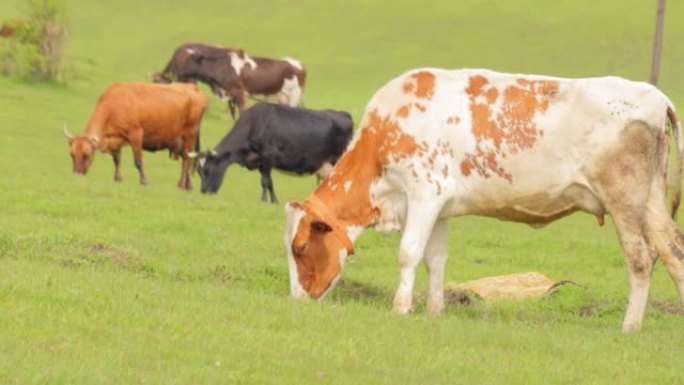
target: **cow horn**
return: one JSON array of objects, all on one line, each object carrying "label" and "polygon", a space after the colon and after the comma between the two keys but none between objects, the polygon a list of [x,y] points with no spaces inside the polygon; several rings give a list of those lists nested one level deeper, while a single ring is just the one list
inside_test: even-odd
[{"label": "cow horn", "polygon": [[214,156],[217,156],[218,154],[216,150],[215,149],[211,149],[210,151],[209,149],[209,153]]},{"label": "cow horn", "polygon": [[76,137],[73,134],[69,133],[66,122],[65,124],[64,122],[63,130],[64,134],[69,140],[72,140]]},{"label": "cow horn", "polygon": [[197,158],[197,157],[199,154],[195,151],[191,151],[187,153],[187,156],[192,159]]}]

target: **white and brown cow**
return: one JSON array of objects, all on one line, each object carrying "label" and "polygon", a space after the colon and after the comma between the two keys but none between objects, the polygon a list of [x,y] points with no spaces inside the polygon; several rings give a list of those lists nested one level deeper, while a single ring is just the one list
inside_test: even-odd
[{"label": "white and brown cow", "polygon": [[[653,263],[659,255],[684,300],[684,238],[670,216],[679,206],[683,141],[679,121],[670,100],[653,86],[616,77],[573,79],[500,73],[484,70],[415,69],[391,81],[376,93],[367,106],[358,134],[329,177],[302,203],[287,204],[285,240],[289,263],[292,296],[322,298],[338,282],[347,256],[354,253],[354,242],[367,226],[380,231],[402,231],[399,253],[400,281],[392,306],[400,315],[411,311],[415,271],[423,257],[429,274],[427,312],[438,314],[442,311],[444,268],[447,257],[447,218],[473,214],[541,226],[579,210],[594,214],[602,225],[604,214],[612,215],[625,256],[631,286],[623,331],[639,330],[643,321]],[[669,147],[668,121],[676,142],[676,183],[671,212],[665,202]]]},{"label": "white and brown cow", "polygon": [[252,57],[241,49],[220,47],[198,43],[189,43],[179,46],[163,71],[154,75],[153,81],[165,83],[174,81],[187,82],[203,82],[211,88],[213,93],[228,103],[231,114],[235,117],[235,105],[241,111],[245,110],[247,96],[262,101],[283,104],[295,107],[302,105],[306,76],[306,70],[299,61],[291,58],[277,59]]}]

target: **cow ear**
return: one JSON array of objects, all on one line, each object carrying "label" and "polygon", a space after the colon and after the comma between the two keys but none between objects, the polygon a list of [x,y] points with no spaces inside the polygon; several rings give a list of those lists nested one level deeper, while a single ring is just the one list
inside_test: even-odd
[{"label": "cow ear", "polygon": [[322,233],[326,233],[332,231],[332,230],[331,226],[326,223],[322,221],[312,221],[311,224],[311,229],[314,231]]},{"label": "cow ear", "polygon": [[216,150],[212,149],[208,149],[205,151],[200,153],[200,156],[203,156],[209,159],[215,159],[219,158],[219,154]]},{"label": "cow ear", "polygon": [[286,213],[288,213],[292,212],[297,209],[305,210],[304,209],[304,207],[298,202],[295,201],[291,201],[287,203],[285,207],[286,209]]},{"label": "cow ear", "polygon": [[[293,238],[292,245],[292,250],[295,255],[304,253],[308,245],[311,232],[311,227],[306,223],[307,219],[303,217],[297,230]],[[286,213],[291,215],[291,211]],[[288,204],[288,211],[290,208]]]}]

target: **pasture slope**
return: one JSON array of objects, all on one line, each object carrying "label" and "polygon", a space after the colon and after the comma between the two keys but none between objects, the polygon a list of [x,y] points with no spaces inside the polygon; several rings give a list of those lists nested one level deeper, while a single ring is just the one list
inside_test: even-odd
[{"label": "pasture slope", "polygon": [[[401,318],[391,313],[391,300],[398,276],[396,264],[397,235],[382,236],[370,230],[361,237],[339,288],[323,303],[291,301],[288,297],[287,268],[282,244],[283,206],[260,203],[259,174],[230,168],[223,189],[215,196],[201,196],[197,176],[190,194],[175,188],[180,166],[163,153],[144,153],[149,186],[140,187],[129,149],[123,152],[123,183],[114,183],[110,157],[99,154],[85,179],[72,176],[62,125],[66,121],[74,134],[81,131],[102,89],[117,80],[145,80],[146,73],[162,69],[177,44],[196,41],[242,47],[254,55],[298,57],[309,69],[306,105],[350,110],[357,123],[371,94],[389,79],[414,66],[487,67],[499,70],[575,77],[608,75],[647,79],[656,0],[373,1],[266,0],[253,2],[209,0],[69,1],[70,37],[66,54],[66,85],[36,84],[0,77],[0,384],[610,384],[684,383],[684,317],[673,287],[660,264],[656,268],[644,330],[638,335],[621,335],[620,326],[627,295],[626,272],[612,225],[599,228],[593,218],[579,213],[536,232],[524,226],[473,217],[452,220],[447,280],[460,280],[532,270],[579,283],[542,300],[465,306],[451,302],[442,318],[426,317],[421,300],[415,314]],[[684,22],[684,2],[669,1],[661,76],[662,89],[684,110]],[[216,144],[231,124],[223,104],[213,97],[202,127],[202,147]],[[315,187],[315,179],[275,175],[275,187],[282,202],[302,199]],[[19,17],[23,0],[0,1],[0,19]],[[416,287],[424,291],[426,277],[421,271]]]}]

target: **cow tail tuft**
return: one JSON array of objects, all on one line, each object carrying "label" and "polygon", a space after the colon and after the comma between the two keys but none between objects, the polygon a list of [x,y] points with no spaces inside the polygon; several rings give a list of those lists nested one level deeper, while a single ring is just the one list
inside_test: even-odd
[{"label": "cow tail tuft", "polygon": [[667,109],[667,114],[675,142],[675,149],[676,153],[675,164],[675,168],[673,178],[674,187],[672,197],[672,208],[671,213],[673,220],[675,217],[681,202],[682,163],[684,148],[684,138],[682,137],[681,126],[681,122],[678,117],[673,106],[669,105]]}]

